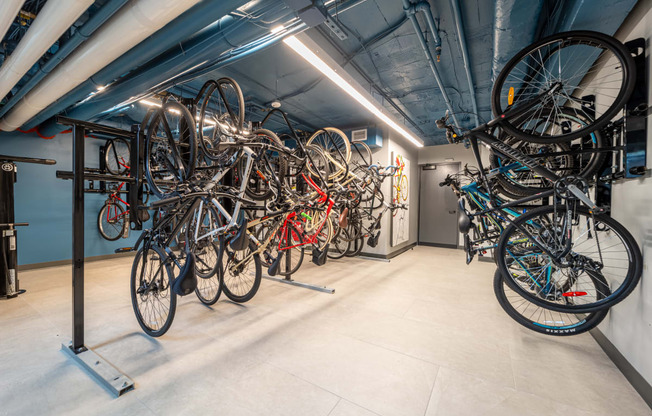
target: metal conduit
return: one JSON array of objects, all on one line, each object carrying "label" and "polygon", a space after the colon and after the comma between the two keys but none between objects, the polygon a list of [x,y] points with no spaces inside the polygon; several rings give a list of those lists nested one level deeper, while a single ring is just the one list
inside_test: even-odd
[{"label": "metal conduit", "polygon": [[436,66],[435,61],[428,47],[420,28],[416,15],[417,11],[414,4],[413,4],[408,0],[403,0],[404,10],[414,27],[417,38],[426,56],[427,61],[432,71],[446,105],[453,119],[455,125],[459,128],[460,126],[452,106],[452,104],[443,84],[441,77]]},{"label": "metal conduit", "polygon": [[[473,112],[476,127],[480,125],[479,116],[479,112],[477,104],[475,90],[472,76],[470,63],[466,41],[464,32],[464,28],[459,5],[459,0],[450,0],[451,7],[452,9],[461,50],[469,89],[471,96]],[[431,27],[431,31],[435,28]],[[431,13],[428,14],[432,17]]]}]

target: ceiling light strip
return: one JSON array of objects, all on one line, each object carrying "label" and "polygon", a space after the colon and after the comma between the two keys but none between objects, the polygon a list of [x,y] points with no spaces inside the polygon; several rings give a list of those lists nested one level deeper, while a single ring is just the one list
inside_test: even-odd
[{"label": "ceiling light strip", "polygon": [[423,147],[423,143],[413,135],[382,112],[382,110],[365,97],[341,76],[298,39],[294,36],[289,36],[282,40],[286,44],[349,95],[369,111],[402,136],[414,144],[418,147]]}]

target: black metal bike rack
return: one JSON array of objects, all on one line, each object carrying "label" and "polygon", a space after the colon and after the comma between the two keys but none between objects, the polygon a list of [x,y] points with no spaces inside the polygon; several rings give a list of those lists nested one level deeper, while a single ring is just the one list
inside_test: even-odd
[{"label": "black metal bike rack", "polygon": [[[62,350],[85,370],[104,387],[117,396],[121,395],[134,388],[134,382],[85,345],[84,334],[84,181],[97,175],[104,176],[115,176],[85,173],[85,135],[93,132],[131,139],[138,139],[139,134],[107,126],[61,117],[57,117],[58,123],[72,127],[73,171],[69,172],[57,171],[57,178],[73,180],[73,239],[72,304],[72,340],[68,345],[62,344]],[[129,179],[131,183],[138,184],[139,177]],[[138,209],[136,204],[133,209]]]}]

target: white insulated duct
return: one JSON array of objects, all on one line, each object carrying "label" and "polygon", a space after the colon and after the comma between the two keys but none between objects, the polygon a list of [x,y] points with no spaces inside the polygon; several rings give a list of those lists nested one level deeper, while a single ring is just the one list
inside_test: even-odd
[{"label": "white insulated duct", "polygon": [[21,8],[25,0],[2,0],[0,3],[0,39],[4,38],[4,37]]},{"label": "white insulated duct", "polygon": [[0,129],[4,131],[12,131],[19,127],[41,111],[110,63],[194,5],[201,0],[133,0],[118,11],[87,40],[62,62],[21,100],[15,106],[0,122]]},{"label": "white insulated duct", "polygon": [[13,87],[74,22],[93,4],[93,0],[48,0],[30,26],[27,32],[11,55],[5,61],[0,68],[0,98],[5,97]]}]

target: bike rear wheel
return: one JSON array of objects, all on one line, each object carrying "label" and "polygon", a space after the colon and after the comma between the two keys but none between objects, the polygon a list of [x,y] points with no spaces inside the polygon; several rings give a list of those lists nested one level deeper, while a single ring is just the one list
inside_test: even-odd
[{"label": "bike rear wheel", "polygon": [[261,261],[258,253],[254,253],[257,249],[256,244],[251,240],[247,249],[238,251],[233,250],[230,246],[221,239],[220,242],[220,253],[221,265],[223,272],[223,290],[226,296],[231,300],[238,303],[243,303],[248,301],[253,298],[259,288],[262,276],[262,270]]},{"label": "bike rear wheel", "polygon": [[586,314],[578,313],[569,313],[554,311],[538,306],[514,291],[503,277],[498,268],[494,275],[494,293],[503,310],[513,319],[521,325],[533,331],[547,335],[562,336],[578,335],[592,329],[602,322],[608,313],[608,308],[599,311]]},{"label": "bike rear wheel", "polygon": [[[614,305],[624,299],[637,286],[642,270],[642,257],[636,241],[622,225],[607,215],[594,215],[583,206],[570,210],[564,205],[538,207],[516,218],[504,231],[496,249],[497,263],[504,276],[518,293],[539,306],[561,312],[594,312]],[[607,281],[610,293],[603,293],[595,281]],[[570,251],[565,249],[570,241]],[[567,228],[568,216],[571,222]],[[560,260],[554,258],[563,254]]]},{"label": "bike rear wheel", "polygon": [[121,238],[124,234],[126,228],[124,210],[121,205],[111,202],[106,202],[99,212],[97,221],[98,229],[102,237],[109,241],[115,241]]}]

